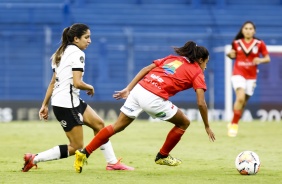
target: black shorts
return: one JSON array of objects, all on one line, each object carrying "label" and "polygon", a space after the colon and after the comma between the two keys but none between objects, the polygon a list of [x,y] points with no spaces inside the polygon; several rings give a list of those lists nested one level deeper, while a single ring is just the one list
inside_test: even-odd
[{"label": "black shorts", "polygon": [[57,120],[59,121],[65,132],[71,131],[74,126],[83,125],[84,125],[83,120],[83,115],[87,105],[85,102],[80,99],[80,105],[74,108],[67,108],[55,106],[51,106],[53,107],[53,111]]}]

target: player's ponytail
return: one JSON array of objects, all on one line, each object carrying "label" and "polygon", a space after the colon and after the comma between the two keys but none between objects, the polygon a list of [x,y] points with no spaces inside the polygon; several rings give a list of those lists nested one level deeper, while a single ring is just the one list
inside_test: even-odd
[{"label": "player's ponytail", "polygon": [[53,63],[54,64],[58,65],[61,59],[61,57],[65,49],[69,43],[68,36],[68,32],[70,29],[70,27],[68,27],[64,29],[62,35],[61,40],[61,44],[60,46],[52,56],[51,58]]},{"label": "player's ponytail", "polygon": [[209,57],[209,53],[207,49],[205,47],[201,46],[197,46],[195,42],[191,41],[187,41],[184,46],[179,48],[175,47],[174,50],[178,55],[187,57],[191,63],[198,62],[201,57],[204,61],[205,60]]},{"label": "player's ponytail", "polygon": [[75,37],[80,38],[81,38],[82,35],[86,33],[87,30],[89,30],[89,28],[88,26],[84,24],[76,23],[71,26],[64,29],[62,35],[61,40],[61,44],[60,46],[52,56],[51,58],[53,63],[54,64],[58,65],[65,50],[67,46],[73,42]]}]

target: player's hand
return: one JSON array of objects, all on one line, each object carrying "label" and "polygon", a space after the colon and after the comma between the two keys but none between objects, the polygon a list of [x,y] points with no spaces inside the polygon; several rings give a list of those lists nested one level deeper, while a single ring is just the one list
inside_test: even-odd
[{"label": "player's hand", "polygon": [[42,120],[47,121],[48,119],[48,106],[42,106],[40,110],[39,111],[39,116],[40,120]]},{"label": "player's hand", "polygon": [[86,90],[87,95],[91,96],[92,97],[94,95],[95,91],[94,92],[94,87],[92,85],[92,89],[88,90]]},{"label": "player's hand", "polygon": [[118,99],[116,100],[122,99],[126,99],[128,96],[130,92],[127,88],[122,89],[124,90],[119,91],[115,91],[114,95],[113,93],[113,98]]},{"label": "player's hand", "polygon": [[259,65],[261,63],[261,59],[257,57],[256,56],[253,60],[253,64],[255,65]]},{"label": "player's hand", "polygon": [[233,48],[228,54],[227,56],[232,59],[236,58],[236,52]]},{"label": "player's hand", "polygon": [[216,140],[215,137],[215,136],[211,129],[209,128],[205,128],[207,133],[209,137],[209,140],[213,142]]}]

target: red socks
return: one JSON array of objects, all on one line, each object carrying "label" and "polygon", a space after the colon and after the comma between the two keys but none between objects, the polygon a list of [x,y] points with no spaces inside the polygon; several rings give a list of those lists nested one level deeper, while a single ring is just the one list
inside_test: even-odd
[{"label": "red socks", "polygon": [[87,152],[90,156],[91,153],[102,145],[106,143],[112,135],[116,134],[115,133],[113,128],[112,125],[109,125],[105,127],[99,131],[91,141],[85,148]]},{"label": "red socks", "polygon": [[234,113],[233,118],[231,123],[234,124],[238,124],[238,123],[240,119],[242,114],[242,110],[234,110]]},{"label": "red socks", "polygon": [[[95,150],[108,141],[111,136],[115,134],[114,130],[112,126],[113,125],[108,125],[99,131],[98,133],[85,148],[87,152],[89,155]],[[160,150],[160,152],[163,156],[167,156],[169,153],[176,145],[180,140],[182,136],[185,132],[186,131],[175,126],[171,130],[168,134],[166,140],[164,144]]]},{"label": "red socks", "polygon": [[180,140],[182,136],[185,132],[186,131],[175,126],[171,130],[168,134],[166,139],[165,142],[160,150],[160,154],[164,156],[168,156],[170,151],[173,149]]}]

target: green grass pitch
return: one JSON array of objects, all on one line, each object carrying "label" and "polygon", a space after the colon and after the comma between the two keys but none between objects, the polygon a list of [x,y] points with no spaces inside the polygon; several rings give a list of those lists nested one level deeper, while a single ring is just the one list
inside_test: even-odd
[{"label": "green grass pitch", "polygon": [[[37,153],[61,144],[69,143],[63,131],[58,122],[22,122],[0,123],[0,143],[1,147],[0,156],[0,184],[15,183],[30,183],[39,184],[72,183],[127,184],[189,184],[215,184],[260,183],[264,184],[268,183],[275,184],[281,183],[282,173],[282,122],[240,122],[239,127],[239,135],[235,138],[231,138],[227,136],[226,122],[210,122],[211,126],[216,136],[216,140],[214,143],[210,142],[204,128],[203,122],[192,122],[180,142],[173,150],[171,154],[176,157],[180,158],[183,162],[180,166],[172,167],[158,165],[153,162],[156,154],[162,145],[168,132],[172,128],[172,124],[165,122],[154,123],[146,121],[136,120],[124,131],[113,136],[111,140],[117,157],[122,157],[125,164],[135,167],[135,171],[105,171],[106,162],[100,150],[96,150],[88,159],[88,165],[84,166],[82,174],[75,173],[73,166],[74,157],[70,157],[65,159],[38,163],[38,169],[32,169],[26,173],[22,173],[21,169],[23,165],[23,154],[27,152]],[[245,150],[251,150],[255,152],[259,155],[261,162],[261,168],[257,175],[247,176],[240,175],[236,170],[234,165],[234,161],[237,154]],[[84,128],[84,141],[86,145],[92,139],[93,133],[86,125]]]}]

